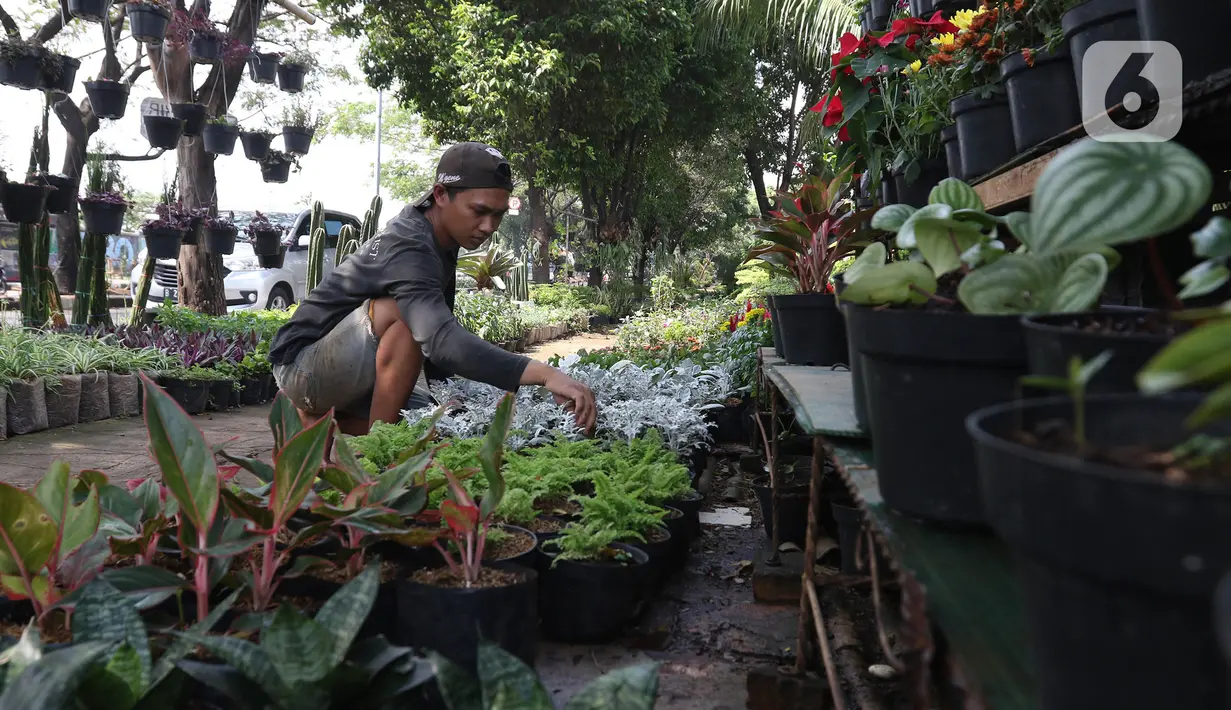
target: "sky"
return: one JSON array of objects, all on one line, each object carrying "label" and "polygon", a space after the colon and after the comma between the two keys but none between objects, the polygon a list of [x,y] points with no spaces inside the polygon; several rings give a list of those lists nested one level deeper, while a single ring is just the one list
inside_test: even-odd
[{"label": "sky", "polygon": [[[246,159],[238,143],[233,155],[216,158],[219,210],[251,210],[295,212],[309,207],[311,201],[319,199],[329,208],[362,216],[375,192],[374,167],[377,146],[354,139],[328,136],[313,144],[309,153],[301,158],[302,171],[283,184],[264,184],[258,164]],[[42,93],[0,85],[0,165],[15,173],[23,173],[27,164],[31,138],[41,119]],[[149,143],[140,134],[140,104],[145,97],[160,97],[148,72],[133,87],[125,117],[117,121],[105,121],[95,140],[100,138],[118,152],[128,155],[145,155]],[[153,161],[120,163],[125,178],[134,190],[161,193],[164,181],[173,177],[175,167],[174,150]],[[349,85],[339,81],[323,81],[318,96],[312,97],[313,108],[318,109],[346,101],[376,101],[376,92],[363,84]],[[86,31],[78,37],[60,37],[49,46],[56,51],[80,57],[99,48],[101,42],[96,31]],[[322,51],[315,42],[312,50],[329,52],[357,78],[363,75],[356,62],[357,46],[353,41],[333,37]],[[50,123],[50,165],[52,173],[58,172],[63,160],[65,134],[53,113]],[[101,53],[83,59],[71,97],[78,102],[85,96],[84,84],[97,70]],[[231,113],[244,124],[261,122],[262,117],[241,108],[242,95],[233,103]],[[275,90],[271,95],[276,101],[263,113],[276,119],[292,96]],[[385,196],[382,223],[392,217],[404,205]],[[218,2],[213,19],[225,18],[230,10]],[[123,41],[120,52],[131,52],[133,42]],[[208,70],[198,66],[196,80],[201,81]],[[325,29],[325,22],[318,18],[316,26]],[[276,138],[273,146],[280,149],[281,139]]]}]

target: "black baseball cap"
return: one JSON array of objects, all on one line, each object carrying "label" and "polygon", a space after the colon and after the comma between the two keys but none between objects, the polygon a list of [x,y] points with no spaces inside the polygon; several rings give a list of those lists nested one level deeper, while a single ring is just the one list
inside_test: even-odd
[{"label": "black baseball cap", "polygon": [[[511,191],[514,187],[511,168],[504,156],[495,147],[479,142],[462,142],[450,146],[440,158],[436,171],[435,183],[448,188],[478,189],[491,188],[500,188]],[[432,191],[430,191],[415,204],[424,208],[432,203]]]}]

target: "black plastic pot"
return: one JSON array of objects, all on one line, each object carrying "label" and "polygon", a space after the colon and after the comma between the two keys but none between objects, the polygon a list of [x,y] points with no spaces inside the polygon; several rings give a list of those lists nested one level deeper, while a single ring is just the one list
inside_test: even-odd
[{"label": "black plastic pot", "polygon": [[178,258],[184,232],[180,230],[164,227],[158,228],[148,228],[142,231],[150,258],[157,259],[174,259]]},{"label": "black plastic pot", "polygon": [[[616,543],[611,546],[630,556],[631,562],[623,564],[567,560],[556,562],[541,575],[539,589],[539,612],[543,634],[547,639],[573,643],[603,643],[618,637],[624,625],[640,608],[647,590],[646,579],[648,558],[645,552],[629,545]],[[547,556],[549,566],[555,555],[550,546],[540,542],[540,547]]]},{"label": "black plastic pot", "polygon": [[872,30],[872,23],[869,14],[869,8],[865,8],[863,12],[860,15],[860,27],[862,34],[866,35],[868,33]]},{"label": "black plastic pot", "polygon": [[200,135],[205,122],[205,108],[203,104],[189,103],[174,103],[172,107],[173,116],[183,121],[182,136],[187,137],[195,137]]},{"label": "black plastic pot", "polygon": [[[638,541],[628,543],[633,547],[642,551],[647,554],[646,582],[650,590],[655,589],[660,585],[664,578],[674,554],[674,549],[677,543],[672,540],[669,529],[664,526],[656,533],[660,538],[649,541],[649,534],[645,534],[648,540],[644,542]],[[645,596],[641,601],[645,602]],[[639,614],[639,610],[633,614]]]},{"label": "black plastic pot", "polygon": [[896,0],[870,0],[867,11],[872,31],[883,31],[888,27],[889,21],[893,10],[896,5]]},{"label": "black plastic pot", "polygon": [[738,405],[725,405],[721,408],[711,409],[704,412],[705,419],[711,430],[715,444],[734,443],[746,444],[751,434],[746,425],[749,420],[748,411],[749,403],[742,399]]},{"label": "black plastic pot", "polygon": [[[1072,422],[1073,404],[1065,397],[1004,404],[974,413],[966,423],[976,445],[983,496],[989,518],[999,536],[1018,553],[1020,575],[1039,691],[1038,706],[1054,710],[1083,710],[1096,707],[1142,710],[1171,707],[1193,710],[1226,709],[1229,669],[1220,657],[1213,625],[1211,599],[1221,576],[1231,567],[1231,487],[1225,480],[1179,483],[1154,473],[1095,463],[1018,444],[1012,435],[1058,419]],[[1184,393],[1158,397],[1129,394],[1092,396],[1086,400],[1086,440],[1097,445],[1166,451],[1194,435],[1183,423],[1203,399],[1200,394]],[[1231,422],[1225,420],[1201,432],[1217,437],[1231,435]]]},{"label": "black plastic pot", "polygon": [[950,110],[957,127],[962,159],[962,173],[969,180],[975,180],[1013,159],[1017,153],[1008,101],[1004,94],[999,93],[985,99],[970,93],[959,97],[950,102]]},{"label": "black plastic pot", "polygon": [[913,182],[908,181],[906,173],[902,171],[893,171],[895,203],[921,207],[926,206],[931,191],[936,185],[949,176],[945,158],[938,157],[922,161],[920,173]]},{"label": "black plastic pot", "polygon": [[525,528],[507,524],[500,524],[496,526],[505,532],[515,535],[528,536],[533,540],[530,548],[524,552],[512,556],[499,559],[489,559],[485,551],[485,562],[489,564],[503,568],[512,565],[528,568],[534,568],[535,551],[537,547],[538,541],[535,533]]},{"label": "black plastic pot", "polygon": [[0,203],[3,207],[6,220],[10,222],[25,224],[36,224],[42,221],[48,196],[52,190],[48,185],[8,182],[0,199]]},{"label": "black plastic pot", "polygon": [[228,255],[233,253],[237,232],[237,228],[233,227],[209,228],[203,229],[202,244],[206,253],[222,255]]},{"label": "black plastic pot", "polygon": [[46,211],[51,214],[61,214],[69,212],[72,208],[77,198],[78,184],[74,179],[61,175],[46,175],[45,179],[49,186],[53,188],[46,200]]},{"label": "black plastic pot", "polygon": [[0,84],[11,86],[22,89],[33,89],[38,88],[42,79],[42,71],[38,56],[24,54],[5,59],[0,59]]},{"label": "black plastic pot", "polygon": [[896,187],[892,173],[888,170],[882,171],[881,194],[882,204],[895,204],[897,199],[897,192]]},{"label": "black plastic pot", "polygon": [[278,385],[271,372],[261,376],[262,390],[262,395],[263,401],[268,401],[273,399],[279,391]]},{"label": "black plastic pot", "polygon": [[245,157],[250,160],[259,161],[265,158],[269,151],[273,136],[272,134],[255,132],[241,131],[239,137],[243,146]]},{"label": "black plastic pot", "polygon": [[[1022,318],[1030,374],[1067,377],[1071,358],[1076,355],[1087,363],[1108,349],[1115,353],[1086,386],[1087,394],[1137,392],[1136,375],[1149,360],[1171,341],[1172,337],[1164,332],[1123,332],[1123,326],[1151,317],[1165,319],[1163,312],[1141,309],[1032,316]],[[1086,327],[1096,320],[1111,325],[1111,330],[1091,330]]]},{"label": "black plastic pot", "polygon": [[201,134],[204,148],[207,152],[218,155],[229,155],[233,153],[236,142],[240,134],[238,126],[228,124],[208,123],[202,127]]},{"label": "black plastic pot", "polygon": [[229,406],[233,389],[233,381],[229,380],[218,380],[210,382],[208,390],[207,409],[218,411],[225,411]]},{"label": "black plastic pot", "polygon": [[183,233],[181,244],[187,246],[194,246],[198,244],[200,234],[202,230],[202,226],[203,218],[194,216],[189,219],[188,227]]},{"label": "black plastic pot", "polygon": [[912,309],[882,309],[851,305],[849,315],[856,349],[861,355],[873,451],[881,494],[887,506],[903,513],[938,522],[980,525],[986,521],[978,491],[974,452],[964,428],[964,418],[977,409],[1015,398],[1020,377],[1027,372],[1024,339],[1019,316],[982,316]]},{"label": "black plastic pot", "polygon": [[773,339],[775,355],[781,359],[784,354],[781,330],[776,306],[775,302],[776,296],[771,295],[767,298],[771,319],[771,328]]},{"label": "black plastic pot", "polygon": [[112,0],[68,0],[68,6],[69,12],[73,17],[87,21],[95,22],[99,22],[106,16]]},{"label": "black plastic pot", "polygon": [[1221,581],[1215,594],[1215,626],[1222,652],[1229,668],[1231,668],[1231,572],[1228,572]]},{"label": "black plastic pot", "polygon": [[283,248],[281,241],[281,234],[275,230],[258,231],[251,235],[250,240],[255,254],[260,255],[271,255],[278,254]]},{"label": "black plastic pot", "polygon": [[163,42],[171,17],[171,13],[163,7],[151,4],[130,1],[127,5],[127,13],[131,33],[134,38],[147,44],[157,46]]},{"label": "black plastic pot", "polygon": [[1000,63],[1001,78],[1007,93],[1016,149],[1018,153],[1023,153],[1048,140],[1073,128],[1081,123],[1080,99],[1073,78],[1072,59],[1066,47],[1061,47],[1049,54],[1044,48],[1033,52],[1033,66],[1028,65],[1021,51],[1006,56]]},{"label": "black plastic pot", "polygon": [[64,55],[58,55],[60,67],[59,74],[50,74],[45,68],[42,70],[41,83],[44,89],[66,93],[71,93],[74,86],[77,73],[81,63],[78,59]]},{"label": "black plastic pot", "polygon": [[[788,473],[780,472],[778,517],[781,528],[779,535],[779,543],[790,542],[803,547],[805,543],[810,495],[810,468],[802,471]],[[773,502],[771,481],[769,476],[762,476],[753,480],[752,486],[760,507],[767,539],[773,539]]]},{"label": "black plastic pot", "polygon": [[941,139],[945,154],[948,175],[957,179],[963,179],[961,160],[961,150],[956,124],[952,124],[941,129]]},{"label": "black plastic pot", "polygon": [[934,0],[932,4],[933,6],[933,11],[941,11],[946,18],[950,17],[959,10],[972,10],[978,8],[981,0]]},{"label": "black plastic pot", "polygon": [[92,107],[96,115],[101,118],[114,120],[122,118],[125,114],[130,91],[130,87],[127,83],[103,80],[85,82],[86,91]]},{"label": "black plastic pot", "polygon": [[433,650],[472,673],[476,672],[477,649],[480,638],[492,642],[530,666],[534,665],[538,639],[537,616],[539,579],[534,569],[517,569],[521,579],[518,583],[505,587],[479,588],[443,588],[420,583],[407,579],[396,582],[397,606],[396,628],[398,643]]},{"label": "black plastic pot", "polygon": [[197,380],[166,379],[161,383],[164,390],[190,415],[201,414],[205,409],[209,391],[207,383]]},{"label": "black plastic pot", "polygon": [[1222,0],[1189,0],[1181,5],[1163,0],[1137,0],[1137,9],[1142,41],[1167,42],[1177,49],[1183,60],[1183,80],[1185,84],[1202,80],[1208,76],[1231,66],[1231,47],[1226,40],[1226,29],[1231,26],[1231,4]]},{"label": "black plastic pot", "polygon": [[[1082,78],[1085,52],[1093,45],[1103,41],[1137,41],[1142,38],[1137,18],[1136,0],[1088,0],[1068,11],[1062,16],[1062,28],[1072,56],[1075,83],[1079,97],[1082,92]],[[1120,91],[1113,86],[1108,92],[1118,97],[1127,94],[1127,83],[1124,91]]]},{"label": "black plastic pot", "polygon": [[262,403],[262,392],[260,380],[255,379],[245,379],[240,382],[241,388],[240,390],[241,404],[245,406],[254,406]]},{"label": "black plastic pot", "polygon": [[287,93],[298,93],[303,91],[306,75],[306,69],[302,66],[282,64],[278,64],[276,70],[278,87],[283,91]]},{"label": "black plastic pot", "polygon": [[284,126],[282,130],[285,152],[298,155],[306,155],[309,151],[314,135],[314,129],[291,126]]},{"label": "black plastic pot", "polygon": [[277,54],[257,52],[251,55],[247,61],[250,79],[256,84],[271,84],[275,83],[279,58]]},{"label": "black plastic pot", "polygon": [[284,245],[276,254],[257,254],[258,263],[261,268],[272,269],[282,268],[284,262],[287,249]]},{"label": "black plastic pot", "polygon": [[209,35],[195,34],[189,42],[189,56],[192,61],[200,63],[216,63],[220,61],[222,56],[222,43],[219,37]]},{"label": "black plastic pot", "polygon": [[789,365],[828,366],[847,361],[848,351],[845,321],[837,308],[832,295],[815,293],[774,296],[776,311],[775,320],[781,332],[784,357]]},{"label": "black plastic pot", "polygon": [[664,504],[662,507],[668,512],[662,521],[670,535],[671,548],[665,568],[665,575],[669,576],[683,565],[689,550],[690,544],[693,536],[692,523],[682,511],[672,506]]},{"label": "black plastic pot", "polygon": [[142,118],[146,131],[147,138],[151,147],[169,150],[176,148],[184,129],[184,121],[180,118],[152,115],[144,115]]},{"label": "black plastic pot", "polygon": [[260,162],[260,167],[263,181],[267,183],[285,183],[289,180],[289,175],[292,164],[286,160],[264,160]]},{"label": "black plastic pot", "polygon": [[[848,367],[851,375],[853,407],[857,424],[865,432],[869,430],[865,388],[863,380],[861,358],[855,347],[853,339],[848,336]],[[836,297],[840,297],[846,285],[841,273],[834,278]],[[850,304],[837,300],[838,307],[846,320],[849,333],[849,313]]]},{"label": "black plastic pot", "polygon": [[833,502],[830,506],[837,525],[837,539],[841,553],[841,568],[844,573],[855,574],[859,572],[858,555],[859,538],[863,531],[863,517],[861,512],[857,507]]},{"label": "black plastic pot", "polygon": [[83,219],[86,232],[105,235],[121,234],[123,227],[123,221],[128,205],[100,202],[89,202],[81,201],[79,204]]}]

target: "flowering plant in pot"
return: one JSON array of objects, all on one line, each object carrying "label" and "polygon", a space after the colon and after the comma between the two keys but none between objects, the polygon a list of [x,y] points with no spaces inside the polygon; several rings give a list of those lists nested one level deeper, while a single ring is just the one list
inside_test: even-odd
[{"label": "flowering plant in pot", "polygon": [[0,41],[0,83],[22,89],[33,89],[39,86],[42,75],[40,64],[45,51],[40,45],[23,40],[18,37],[9,36]]},{"label": "flowering plant in pot", "polygon": [[298,103],[285,109],[281,118],[284,147],[287,153],[294,155],[304,155],[308,153],[311,143],[316,132],[325,126],[326,120],[324,114],[313,112],[311,108],[302,103]]},{"label": "flowering plant in pot", "polygon": [[273,223],[261,211],[256,211],[244,229],[249,241],[253,246],[253,250],[258,256],[278,254],[285,248],[281,240],[286,231],[285,227]]},{"label": "flowering plant in pot", "polygon": [[216,215],[208,217],[203,221],[203,246],[206,253],[228,255],[234,252],[235,240],[239,230],[234,223],[234,214],[230,212],[228,216]]},{"label": "flowering plant in pot", "polygon": [[1020,155],[1081,123],[1081,108],[1070,50],[1062,29],[1062,18],[1065,12],[1079,3],[1075,0],[1034,0],[1029,7],[1017,8],[1016,4],[1001,9],[1001,20],[998,32],[1004,39],[1005,55],[999,63],[1000,77],[1008,98],[1016,150]]},{"label": "flowering plant in pot", "polygon": [[808,177],[795,193],[779,193],[776,208],[767,218],[757,222],[758,235],[764,240],[749,251],[748,258],[762,260],[790,274],[798,293],[772,297],[775,311],[774,327],[780,332],[785,359],[792,364],[826,366],[847,360],[845,324],[833,298],[830,277],[834,264],[855,251],[860,225],[865,225],[871,212],[855,212],[844,195],[850,188],[852,166],[848,166],[830,177],[816,175]]},{"label": "flowering plant in pot", "polygon": [[122,231],[124,215],[130,205],[121,191],[122,181],[117,163],[106,158],[107,148],[100,144],[87,160],[87,187],[86,194],[78,200],[84,219],[86,232],[96,234],[118,234]]},{"label": "flowering plant in pot", "polygon": [[316,66],[316,61],[311,53],[303,49],[298,49],[283,57],[277,68],[277,77],[279,88],[283,91],[289,93],[298,93],[303,91],[307,72]]},{"label": "flowering plant in pot", "polygon": [[155,217],[144,222],[141,226],[141,231],[146,243],[149,255],[152,259],[178,258],[180,247],[189,222],[183,213],[173,204],[165,203],[155,206]]}]

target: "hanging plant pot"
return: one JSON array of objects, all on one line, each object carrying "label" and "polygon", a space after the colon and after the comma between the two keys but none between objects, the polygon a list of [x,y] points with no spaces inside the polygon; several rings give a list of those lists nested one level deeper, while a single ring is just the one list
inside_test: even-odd
[{"label": "hanging plant pot", "polygon": [[874,31],[883,31],[888,27],[891,14],[893,9],[896,4],[896,0],[871,0],[868,6],[867,13],[870,24],[870,29]]},{"label": "hanging plant pot", "polygon": [[957,98],[950,103],[950,110],[957,127],[962,156],[963,175],[969,180],[975,180],[994,170],[1012,159],[1017,153],[1008,101],[1002,93],[994,94],[988,98],[981,98],[972,92]]},{"label": "hanging plant pot", "polygon": [[178,258],[183,236],[183,231],[166,227],[144,228],[143,232],[150,259],[174,259]]},{"label": "hanging plant pot", "polygon": [[127,7],[127,12],[131,32],[134,39],[153,46],[162,45],[172,13],[163,7],[142,2],[128,2]]},{"label": "hanging plant pot", "polygon": [[214,35],[196,34],[191,39],[189,45],[189,56],[192,61],[198,63],[216,63],[220,61],[222,56],[222,39]]},{"label": "hanging plant pot", "polygon": [[177,103],[172,105],[172,112],[175,117],[183,121],[182,136],[187,137],[195,137],[200,135],[205,121],[205,108],[202,104],[190,103]]},{"label": "hanging plant pot", "polygon": [[1108,349],[1115,353],[1084,387],[1087,394],[1133,393],[1137,391],[1136,373],[1175,337],[1188,329],[1184,324],[1168,318],[1165,312],[1146,309],[1120,309],[1079,313],[1040,315],[1022,318],[1030,374],[1067,378],[1070,360],[1077,355],[1087,363]]},{"label": "hanging plant pot", "polygon": [[1225,29],[1231,25],[1231,4],[1222,0],[1190,0],[1182,4],[1169,3],[1164,0],[1138,0],[1137,9],[1142,41],[1165,42],[1176,48],[1183,60],[1182,72],[1184,85],[1200,80],[1231,66],[1231,46],[1226,41]]},{"label": "hanging plant pot", "polygon": [[941,138],[944,149],[947,168],[949,176],[961,180],[963,176],[961,165],[961,151],[956,124],[952,124],[941,129]]},{"label": "hanging plant pot", "polygon": [[[1077,92],[1081,97],[1084,59],[1087,50],[1094,44],[1104,41],[1140,41],[1141,34],[1137,18],[1137,0],[1088,0],[1066,12],[1062,17],[1062,26],[1066,42],[1070,49]],[[1116,92],[1109,88],[1109,93],[1119,96],[1127,92]]]},{"label": "hanging plant pot", "polygon": [[10,222],[22,224],[36,224],[42,221],[48,194],[52,191],[49,186],[41,184],[32,184],[9,182],[5,187],[0,203],[3,207],[6,219]]},{"label": "hanging plant pot", "polygon": [[246,158],[250,160],[257,161],[263,160],[268,153],[274,135],[268,133],[241,131],[239,135],[244,151]]},{"label": "hanging plant pot", "polygon": [[1015,145],[1018,153],[1023,153],[1048,140],[1067,131],[1081,123],[1080,102],[1073,76],[1071,54],[1062,47],[1053,53],[1037,50],[1031,52],[1032,65],[1028,63],[1023,51],[1016,52],[1004,58],[999,66],[1008,97]]},{"label": "hanging plant pot", "polygon": [[205,228],[203,234],[203,247],[206,253],[222,255],[229,255],[233,253],[237,231],[235,226],[225,227]]},{"label": "hanging plant pot", "polygon": [[251,242],[255,254],[260,255],[273,255],[279,253],[283,248],[281,242],[281,234],[275,230],[255,232],[251,237]]},{"label": "hanging plant pot", "polygon": [[111,0],[68,0],[68,8],[71,15],[76,18],[91,22],[100,22],[107,14],[111,4]]},{"label": "hanging plant pot", "polygon": [[314,129],[309,127],[287,126],[283,126],[282,133],[284,144],[284,148],[287,153],[298,155],[304,155],[308,154],[314,135]]},{"label": "hanging plant pot", "polygon": [[942,12],[944,18],[949,18],[959,10],[973,10],[979,6],[980,0],[909,0],[909,5],[912,15],[917,18],[930,19],[938,11]]},{"label": "hanging plant pot", "polygon": [[258,263],[261,268],[270,269],[278,269],[283,267],[284,262],[287,249],[283,245],[275,254],[257,254]]},{"label": "hanging plant pot", "polygon": [[1230,670],[1219,653],[1211,605],[1219,580],[1231,565],[1231,487],[1223,475],[1174,477],[1146,463],[1200,434],[1218,441],[1231,433],[1226,419],[1194,431],[1183,424],[1204,398],[1196,392],[1162,396],[1127,394],[1090,396],[1085,399],[1085,440],[1098,459],[1074,456],[1065,448],[1027,445],[1023,434],[1047,441],[1059,422],[1070,430],[1074,424],[1073,403],[1067,398],[1025,400],[982,409],[971,416],[966,425],[978,451],[979,479],[989,518],[999,537],[1015,554],[1038,692],[1037,707],[1058,710],[1101,708],[1144,710],[1171,707],[1192,710],[1224,710]]},{"label": "hanging plant pot", "polygon": [[848,351],[845,322],[831,294],[806,293],[774,296],[776,315],[775,321],[780,329],[785,359],[789,365],[828,366],[847,362]]},{"label": "hanging plant pot", "polygon": [[276,158],[272,160],[267,159],[260,162],[260,166],[263,180],[267,183],[286,183],[289,178],[290,169],[292,164],[289,160]]},{"label": "hanging plant pot", "polygon": [[272,84],[276,81],[279,57],[276,53],[262,53],[258,52],[251,55],[248,60],[249,77],[256,84]]},{"label": "hanging plant pot", "polygon": [[203,126],[201,134],[204,148],[207,152],[217,155],[229,155],[233,153],[236,142],[240,134],[238,126],[224,123],[208,123]]},{"label": "hanging plant pot", "polygon": [[71,178],[61,175],[49,175],[44,178],[52,189],[47,198],[46,205],[46,211],[51,214],[62,214],[70,211],[77,197],[78,183]]},{"label": "hanging plant pot", "polygon": [[76,75],[81,63],[78,59],[64,55],[56,55],[56,61],[53,66],[59,69],[49,69],[47,64],[41,67],[42,72],[41,85],[47,90],[71,93],[75,82]]},{"label": "hanging plant pot", "polygon": [[146,115],[142,117],[149,143],[152,148],[175,149],[181,137],[184,125],[183,120],[175,117],[171,117],[151,115]]},{"label": "hanging plant pot", "polygon": [[905,204],[920,208],[928,204],[928,198],[932,189],[944,179],[949,177],[945,158],[937,157],[922,161],[920,172],[912,182],[905,170],[893,172],[893,178],[896,203]]},{"label": "hanging plant pot", "polygon": [[276,69],[278,85],[283,92],[290,93],[298,93],[303,91],[306,77],[306,68],[298,65],[279,64]]},{"label": "hanging plant pot", "polygon": [[86,232],[96,234],[119,234],[122,230],[124,216],[128,206],[123,203],[97,202],[89,202],[81,201],[80,206],[84,221]]},{"label": "hanging plant pot", "polygon": [[38,57],[32,54],[20,54],[6,58],[0,58],[0,84],[11,86],[22,89],[37,89],[42,79],[42,71]]},{"label": "hanging plant pot", "polygon": [[106,119],[117,120],[125,115],[130,89],[128,84],[121,82],[106,80],[98,80],[85,83],[86,91],[94,112],[98,117]]}]

